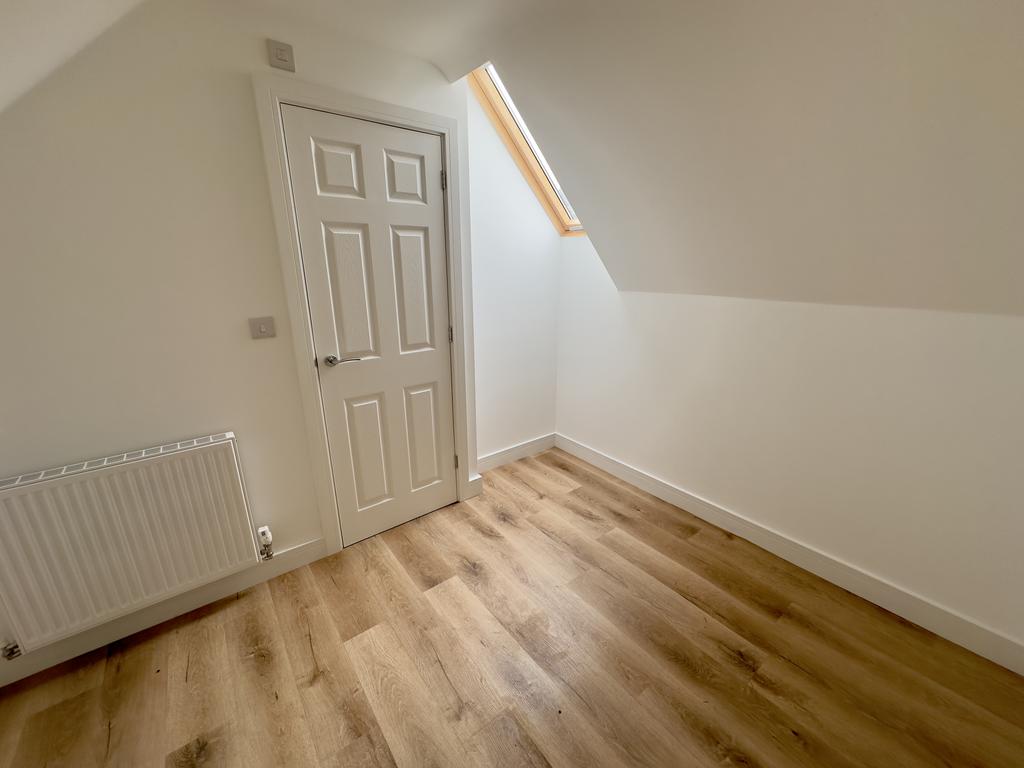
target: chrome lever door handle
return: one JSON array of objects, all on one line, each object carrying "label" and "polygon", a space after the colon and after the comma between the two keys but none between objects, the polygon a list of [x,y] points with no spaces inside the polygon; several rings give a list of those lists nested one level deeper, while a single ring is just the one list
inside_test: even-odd
[{"label": "chrome lever door handle", "polygon": [[324,362],[328,367],[333,367],[341,363],[360,361],[362,358],[350,358],[344,359],[332,354],[324,357]]},{"label": "chrome lever door handle", "polygon": [[333,368],[339,364],[339,362],[357,362],[363,358],[359,357],[340,357],[335,354],[330,354],[323,359],[329,367]]}]

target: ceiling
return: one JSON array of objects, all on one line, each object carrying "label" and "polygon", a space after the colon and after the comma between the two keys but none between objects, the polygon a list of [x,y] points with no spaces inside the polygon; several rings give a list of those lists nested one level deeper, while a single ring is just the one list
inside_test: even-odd
[{"label": "ceiling", "polygon": [[623,290],[704,294],[794,301],[1024,315],[1024,36],[1024,4],[949,0],[774,0],[770,4],[752,0],[674,1],[572,5],[563,2],[496,32],[486,48],[553,167],[617,286]]},{"label": "ceiling", "polygon": [[132,9],[143,0],[0,0],[0,111],[6,108],[17,98],[38,83]]},{"label": "ceiling", "polygon": [[[311,23],[432,61],[453,80],[487,59],[494,61],[620,289],[1024,315],[1024,228],[1020,214],[1024,191],[1024,4],[952,0],[773,0],[640,0],[630,3],[588,3],[583,0],[247,0]],[[0,40],[5,54],[0,73],[0,109],[6,106],[136,5],[139,0],[0,0]]]},{"label": "ceiling", "polygon": [[453,52],[461,58],[474,58],[470,51],[478,48],[481,57],[477,64],[485,60],[486,40],[492,39],[496,31],[527,17],[543,4],[540,0],[250,0],[255,4],[284,13],[290,13],[317,25],[329,24],[342,33],[437,63]]}]

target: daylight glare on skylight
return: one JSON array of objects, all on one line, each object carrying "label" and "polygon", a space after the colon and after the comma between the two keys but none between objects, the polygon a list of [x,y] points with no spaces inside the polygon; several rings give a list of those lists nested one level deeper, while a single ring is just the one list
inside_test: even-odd
[{"label": "daylight glare on skylight", "polygon": [[570,218],[579,220],[556,178],[554,173],[549,165],[495,69],[492,64],[487,64],[485,69],[496,88],[544,173]]}]

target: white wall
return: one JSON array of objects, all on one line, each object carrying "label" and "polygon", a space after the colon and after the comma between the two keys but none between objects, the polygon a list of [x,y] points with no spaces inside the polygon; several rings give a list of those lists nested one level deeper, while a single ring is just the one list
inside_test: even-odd
[{"label": "white wall", "polygon": [[1019,586],[1023,584],[1024,498],[1024,322],[1023,318],[618,291],[588,239],[564,240],[560,284],[557,432],[965,616],[1024,644],[1024,611],[1020,610]]},{"label": "white wall", "polygon": [[[255,517],[274,526],[276,546],[282,549],[320,536],[282,280],[250,75],[265,70],[265,37],[272,36],[294,43],[299,77],[385,101],[465,119],[466,87],[449,84],[431,64],[292,22],[234,0],[159,0],[143,5],[0,116],[0,230],[3,234],[0,325],[5,329],[0,387],[0,476],[225,429],[237,431]],[[245,318],[273,314],[279,323],[276,340],[250,341]]]},{"label": "white wall", "polygon": [[469,98],[469,136],[474,302],[478,452],[481,457],[555,431],[556,311],[560,236],[473,94]]}]

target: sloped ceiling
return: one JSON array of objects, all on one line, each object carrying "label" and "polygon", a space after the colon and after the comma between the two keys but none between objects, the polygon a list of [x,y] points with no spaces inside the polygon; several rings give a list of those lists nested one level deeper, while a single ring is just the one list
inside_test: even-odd
[{"label": "sloped ceiling", "polygon": [[480,63],[486,62],[488,45],[504,30],[533,18],[550,0],[249,0],[253,3],[283,13],[294,14],[311,23],[331,26],[345,34],[433,62],[443,68],[451,62],[455,63],[454,70],[462,69],[449,79],[456,80]]},{"label": "sloped ceiling", "polygon": [[[487,48],[579,214],[619,289],[996,313],[1024,314],[1024,4],[949,0],[805,0],[672,2],[560,4],[494,36]],[[474,63],[449,55],[445,65],[451,76]]]},{"label": "sloped ceiling", "polygon": [[0,0],[0,112],[70,58],[143,0]]},{"label": "sloped ceiling", "polygon": [[[489,58],[495,62],[620,289],[1024,315],[1024,3],[951,0],[715,0],[640,0],[628,3],[544,0],[250,0],[324,26],[433,61],[453,80]],[[0,74],[0,108],[135,5],[137,0],[1,0],[4,68]]]}]

